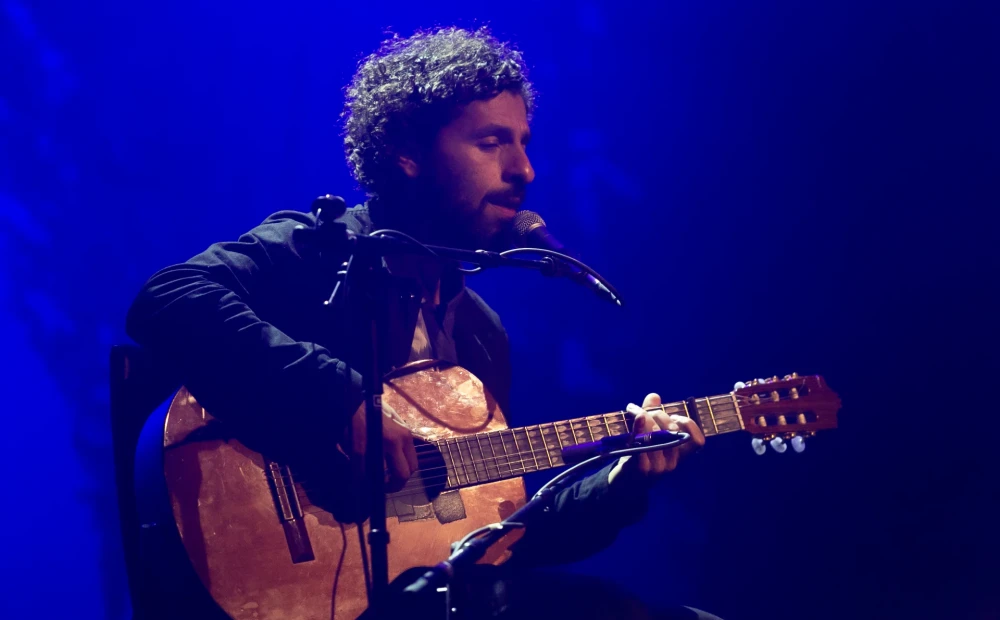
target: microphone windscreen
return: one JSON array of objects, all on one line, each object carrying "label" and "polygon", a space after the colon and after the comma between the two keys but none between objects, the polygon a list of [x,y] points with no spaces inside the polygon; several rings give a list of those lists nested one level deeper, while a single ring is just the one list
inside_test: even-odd
[{"label": "microphone windscreen", "polygon": [[545,226],[545,223],[539,214],[529,210],[522,210],[515,215],[512,226],[517,238],[517,244],[521,247],[525,247],[529,232],[541,226]]}]

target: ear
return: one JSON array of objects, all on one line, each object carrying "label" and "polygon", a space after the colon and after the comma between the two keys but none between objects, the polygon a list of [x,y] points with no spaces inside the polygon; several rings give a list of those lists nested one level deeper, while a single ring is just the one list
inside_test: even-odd
[{"label": "ear", "polygon": [[401,153],[396,156],[396,162],[399,167],[406,176],[411,179],[416,179],[420,173],[420,166],[416,159],[407,153]]}]

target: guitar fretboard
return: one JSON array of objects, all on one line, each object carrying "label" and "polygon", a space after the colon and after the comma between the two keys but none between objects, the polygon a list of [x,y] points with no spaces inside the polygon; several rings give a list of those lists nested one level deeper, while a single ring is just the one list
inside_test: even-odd
[{"label": "guitar fretboard", "polygon": [[[565,465],[562,456],[562,448],[598,441],[605,437],[631,432],[634,415],[620,411],[556,422],[470,434],[433,442],[444,458],[447,468],[447,488],[454,489],[517,477],[529,473]],[[649,409],[691,417],[697,421],[706,436],[742,430],[743,426],[734,395],[728,394],[665,404]]]}]

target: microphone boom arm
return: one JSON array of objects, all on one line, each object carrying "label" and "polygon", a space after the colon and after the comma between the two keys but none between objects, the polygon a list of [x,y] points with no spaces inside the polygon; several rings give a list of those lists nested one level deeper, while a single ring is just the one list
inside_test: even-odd
[{"label": "microphone boom arm", "polygon": [[[553,272],[542,271],[543,275],[550,276],[566,276],[573,280],[589,285],[600,297],[605,298],[622,308],[623,304],[620,295],[615,287],[595,270],[576,258],[553,250],[538,248],[525,247],[506,250],[498,254],[504,257],[518,253],[536,253],[541,254],[550,260],[553,266]],[[553,257],[577,267],[580,271],[574,271],[551,260]]]}]

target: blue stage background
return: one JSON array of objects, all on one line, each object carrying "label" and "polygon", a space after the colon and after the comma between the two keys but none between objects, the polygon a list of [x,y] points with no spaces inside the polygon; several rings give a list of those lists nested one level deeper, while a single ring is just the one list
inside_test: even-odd
[{"label": "blue stage background", "polygon": [[753,456],[748,437],[719,437],[655,489],[651,514],[598,556],[563,569],[606,576],[652,599],[697,605],[727,618],[998,618],[995,448],[991,447],[997,302],[997,26],[987,4],[904,2],[678,2],[474,3],[137,3],[4,0],[0,10],[0,320],[5,327],[3,364],[5,487],[0,537],[4,569],[0,616],[126,619],[129,610],[116,513],[108,425],[107,355],[111,344],[125,341],[123,315],[142,281],[161,266],[184,260],[213,241],[235,237],[278,209],[308,209],[312,197],[328,192],[362,200],[347,173],[337,127],[343,88],[359,60],[391,31],[406,35],[419,26],[487,24],[524,50],[540,95],[531,152],[538,175],[527,204],[623,291],[625,309],[608,308],[580,289],[531,274],[489,274],[469,280],[502,316],[514,344],[516,416],[525,423],[614,410],[655,390],[669,400],[728,391],[736,380],[794,372],[823,374],[844,400],[840,430],[824,433],[802,454]]}]

